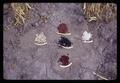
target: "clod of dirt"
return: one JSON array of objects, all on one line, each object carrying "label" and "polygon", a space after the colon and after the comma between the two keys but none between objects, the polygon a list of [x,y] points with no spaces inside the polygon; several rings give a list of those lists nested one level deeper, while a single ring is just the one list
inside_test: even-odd
[{"label": "clod of dirt", "polygon": [[92,34],[86,31],[84,31],[82,38],[84,43],[90,43],[94,41],[92,40],[90,40],[92,36]]},{"label": "clod of dirt", "polygon": [[67,25],[63,23],[59,25],[58,28],[59,32],[62,33],[67,33],[68,31]]},{"label": "clod of dirt", "polygon": [[57,34],[66,35],[71,35],[71,34],[68,30],[68,28],[66,24],[65,23],[61,23],[58,27],[58,29],[59,33]]},{"label": "clod of dirt", "polygon": [[47,44],[46,39],[46,37],[43,32],[39,34],[36,34],[35,43],[37,45],[43,45]]},{"label": "clod of dirt", "polygon": [[63,55],[59,58],[58,62],[62,62],[60,63],[65,66],[69,64],[69,57],[65,55]]},{"label": "clod of dirt", "polygon": [[69,47],[73,46],[72,45],[72,43],[68,38],[64,37],[60,37],[62,38],[58,41],[58,44],[60,44],[60,46]]}]

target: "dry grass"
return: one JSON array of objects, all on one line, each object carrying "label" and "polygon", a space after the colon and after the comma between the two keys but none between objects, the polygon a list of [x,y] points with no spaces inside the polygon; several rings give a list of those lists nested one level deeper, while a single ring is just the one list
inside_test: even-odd
[{"label": "dry grass", "polygon": [[93,73],[93,74],[100,78],[104,80],[108,80],[108,79],[94,72]]},{"label": "dry grass", "polygon": [[14,11],[14,23],[15,25],[24,24],[26,19],[27,14],[29,10],[30,9],[31,9],[30,5],[27,3],[11,3],[12,10]]},{"label": "dry grass", "polygon": [[116,4],[110,3],[85,3],[82,5],[84,13],[86,17],[89,22],[93,20],[104,21],[106,21],[107,22],[116,17],[117,13],[117,9]]}]

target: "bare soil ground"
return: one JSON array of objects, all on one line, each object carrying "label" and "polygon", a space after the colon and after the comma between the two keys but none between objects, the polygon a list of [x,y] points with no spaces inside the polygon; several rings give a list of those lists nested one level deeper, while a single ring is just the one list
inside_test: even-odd
[{"label": "bare soil ground", "polygon": [[[29,18],[26,20],[25,24],[20,26],[16,27],[11,24],[11,20],[13,19],[13,12],[9,9],[11,8],[7,9],[4,8],[4,36],[4,53],[3,57],[4,63],[4,79],[40,79],[50,80],[52,79],[57,80],[55,79],[70,80],[68,79],[75,80],[73,79],[80,80],[102,80],[101,78],[93,74],[93,72],[95,72],[100,75],[108,79],[108,80],[112,80],[116,79],[117,71],[117,38],[117,23],[116,18],[111,21],[112,22],[107,23],[103,22],[99,23],[95,22],[89,23],[86,21],[81,8],[80,3],[30,3],[30,5],[33,9],[29,11],[29,15],[28,13]],[[59,48],[57,45],[57,41],[60,37],[60,35],[56,34],[57,30],[57,28],[60,23],[66,23],[72,35],[66,37],[71,40],[72,43],[73,41],[73,48],[68,50],[67,49]],[[70,67],[66,68],[61,68],[57,65],[57,61],[59,57],[63,54],[67,54],[68,52],[70,59],[73,63]],[[44,46],[37,46],[34,44],[35,34],[40,33],[40,32],[44,32],[46,37],[47,37],[47,42],[48,44]],[[85,30],[90,31],[93,35],[93,43],[87,44],[83,43],[82,40],[82,35]],[[47,16],[48,18],[45,23],[44,20],[45,19],[41,19],[40,16]],[[4,6],[6,5],[5,3]]]}]

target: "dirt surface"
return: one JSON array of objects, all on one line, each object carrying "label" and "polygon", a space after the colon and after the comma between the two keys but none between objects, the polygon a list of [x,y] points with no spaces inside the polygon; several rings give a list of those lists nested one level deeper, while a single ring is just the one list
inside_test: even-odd
[{"label": "dirt surface", "polygon": [[[26,21],[25,24],[20,26],[16,27],[12,25],[11,21],[13,18],[13,13],[10,8],[8,9],[5,8],[7,4],[4,4],[4,37],[4,56],[3,54],[4,60],[4,79],[40,79],[50,80],[52,79],[57,80],[55,79],[70,80],[103,80],[101,78],[96,75],[92,73],[95,72],[100,75],[108,79],[108,80],[112,80],[116,79],[117,71],[117,62],[116,64],[117,58],[117,25],[116,18],[111,21],[112,22],[107,23],[103,22],[99,23],[95,22],[89,23],[86,21],[81,8],[80,3],[30,3],[30,5],[33,9],[30,10],[28,16],[29,17]],[[71,49],[58,48],[57,42],[60,37],[60,35],[56,34],[57,30],[57,28],[60,23],[66,23],[71,34],[70,36],[66,36],[73,44],[73,48]],[[64,54],[69,54],[69,57],[72,63],[71,67],[65,68],[60,68],[58,64],[57,63],[59,57]],[[37,46],[34,44],[35,34],[40,33],[43,31],[47,39],[47,45],[41,46]],[[88,44],[82,42],[82,35],[85,30],[90,31],[93,35],[93,42]],[[45,20],[40,18],[40,16],[45,16],[49,19]]]}]

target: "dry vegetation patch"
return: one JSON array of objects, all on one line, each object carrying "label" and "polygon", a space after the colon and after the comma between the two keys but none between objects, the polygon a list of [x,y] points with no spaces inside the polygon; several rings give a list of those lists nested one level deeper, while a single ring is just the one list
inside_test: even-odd
[{"label": "dry vegetation patch", "polygon": [[31,9],[30,5],[27,3],[11,3],[11,6],[14,13],[14,23],[15,25],[24,24],[27,17],[27,16],[29,9]]},{"label": "dry vegetation patch", "polygon": [[103,21],[107,22],[116,17],[117,12],[117,8],[116,4],[112,3],[85,3],[82,5],[84,13],[86,17],[89,22],[93,20],[102,21]]}]

